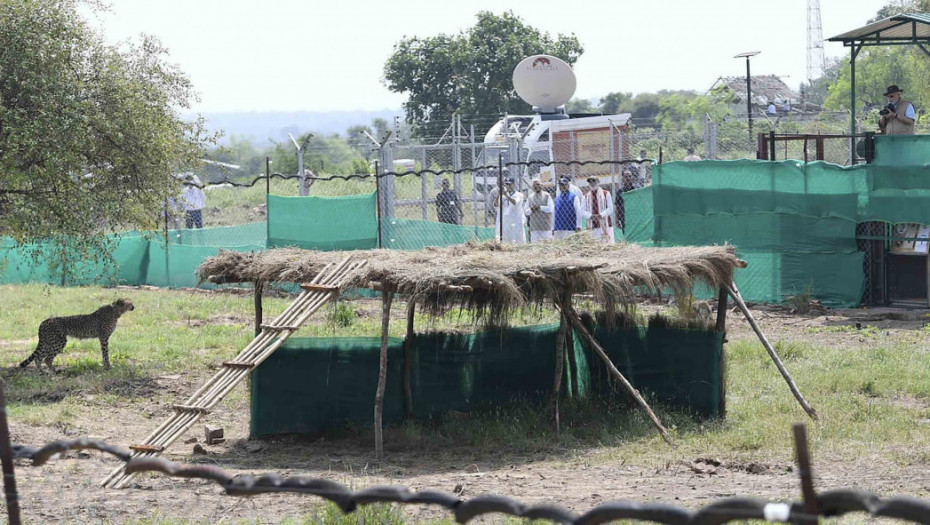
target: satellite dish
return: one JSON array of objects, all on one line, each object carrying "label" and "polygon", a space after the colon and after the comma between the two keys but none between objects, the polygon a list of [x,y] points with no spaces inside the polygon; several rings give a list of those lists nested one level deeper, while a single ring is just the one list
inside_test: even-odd
[{"label": "satellite dish", "polygon": [[541,113],[555,113],[557,108],[568,102],[574,94],[576,87],[576,78],[570,66],[562,60],[556,57],[548,55],[535,55],[524,59],[518,64],[513,73],[513,85],[520,98],[533,106],[535,110]]}]

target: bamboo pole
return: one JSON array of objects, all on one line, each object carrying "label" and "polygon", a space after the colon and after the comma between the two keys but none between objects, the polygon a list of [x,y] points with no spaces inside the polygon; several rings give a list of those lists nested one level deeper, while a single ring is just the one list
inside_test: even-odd
[{"label": "bamboo pole", "polygon": [[20,509],[16,484],[13,459],[12,449],[8,424],[3,382],[0,378],[0,463],[2,463],[3,483],[9,521],[9,525],[20,525],[21,521]]},{"label": "bamboo pole", "polygon": [[623,376],[611,361],[604,350],[597,341],[584,326],[574,309],[569,302],[562,302],[558,307],[575,328],[594,350],[604,362],[608,370],[615,379],[621,384],[640,406],[646,412],[664,440],[669,444],[675,446],[666,429],[635,387]]},{"label": "bamboo pole", "polygon": [[560,420],[559,407],[560,393],[563,371],[563,365],[565,357],[565,351],[566,333],[568,330],[568,323],[563,312],[560,316],[560,326],[557,336],[556,345],[555,368],[554,379],[550,402],[553,413],[553,424],[557,439],[560,439]]},{"label": "bamboo pole", "polygon": [[414,328],[415,310],[416,303],[414,298],[410,297],[407,304],[406,333],[403,360],[403,387],[405,411],[405,419],[411,422],[414,418],[414,409],[411,382],[412,354],[412,350],[413,340],[415,336]]},{"label": "bamboo pole", "polygon": [[725,332],[726,326],[727,301],[728,293],[726,287],[721,287],[718,294],[717,315],[716,320],[715,331],[719,333]]},{"label": "bamboo pole", "polygon": [[791,392],[808,415],[815,420],[819,419],[815,411],[807,402],[803,396],[772,346],[757,324],[755,320],[742,298],[735,284],[724,285],[729,295],[733,298],[758,337],[779,371],[787,383]]},{"label": "bamboo pole", "polygon": [[390,319],[390,312],[393,299],[393,292],[387,291],[382,291],[382,297],[383,305],[381,342],[379,366],[379,378],[376,392],[374,410],[374,424],[376,457],[379,461],[383,459],[383,447],[382,422],[384,394],[386,385],[388,336]]}]

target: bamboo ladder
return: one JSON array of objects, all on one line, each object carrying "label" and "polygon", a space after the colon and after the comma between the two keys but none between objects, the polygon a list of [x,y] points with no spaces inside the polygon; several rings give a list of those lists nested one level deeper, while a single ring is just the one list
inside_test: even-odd
[{"label": "bamboo ladder", "polygon": [[[327,265],[310,283],[301,284],[302,291],[290,306],[269,324],[262,324],[260,333],[231,361],[223,362],[221,370],[196,392],[183,404],[173,406],[174,414],[144,440],[142,444],[130,446],[133,458],[157,456],[181,436],[214,407],[257,366],[265,360],[313,314],[337,295],[340,289],[347,284],[353,273],[365,266],[365,261],[352,262],[348,256],[338,264]],[[124,473],[124,466],[119,466],[100,484],[105,487],[124,488],[135,475]]]}]

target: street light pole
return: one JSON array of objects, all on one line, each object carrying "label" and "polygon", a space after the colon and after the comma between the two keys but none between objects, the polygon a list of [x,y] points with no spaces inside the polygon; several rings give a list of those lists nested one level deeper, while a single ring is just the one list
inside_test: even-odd
[{"label": "street light pole", "polygon": [[748,131],[749,135],[749,143],[750,151],[752,151],[753,145],[753,126],[752,113],[751,88],[750,57],[760,54],[760,51],[754,51],[752,52],[747,52],[738,54],[733,58],[741,58],[745,57],[746,61],[746,72],[747,94],[746,100],[747,104]]}]

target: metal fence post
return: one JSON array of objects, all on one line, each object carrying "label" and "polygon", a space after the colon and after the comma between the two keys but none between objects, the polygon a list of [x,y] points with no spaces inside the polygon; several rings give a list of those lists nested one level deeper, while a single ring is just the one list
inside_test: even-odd
[{"label": "metal fence post", "polygon": [[382,221],[381,198],[381,191],[380,189],[381,185],[380,178],[379,161],[375,161],[375,173],[376,199],[376,209],[377,231],[377,247],[382,249]]},{"label": "metal fence post", "polygon": [[17,491],[7,415],[5,400],[3,389],[4,383],[0,378],[0,462],[2,462],[2,468],[4,484],[4,490],[7,506],[10,525],[20,525],[21,521],[20,510]]},{"label": "metal fence post", "polygon": [[499,154],[498,175],[498,195],[497,202],[498,200],[497,213],[497,220],[499,227],[498,238],[499,242],[502,242],[503,232],[503,190],[504,192],[503,183],[503,163],[502,154]]}]

